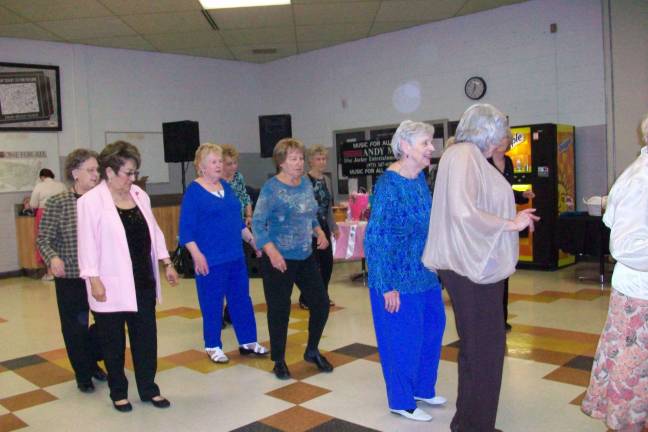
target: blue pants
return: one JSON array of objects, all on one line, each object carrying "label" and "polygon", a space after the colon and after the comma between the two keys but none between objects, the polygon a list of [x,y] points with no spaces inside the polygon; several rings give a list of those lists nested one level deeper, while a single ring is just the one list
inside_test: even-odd
[{"label": "blue pants", "polygon": [[445,311],[440,289],[431,290],[421,293],[399,295],[401,303],[399,312],[393,314],[386,311],[383,295],[369,288],[374,324],[383,374],[385,380],[389,405],[390,409],[403,410],[417,408],[414,396],[422,398],[434,398],[438,366],[440,358],[442,338],[445,327]]},{"label": "blue pants", "polygon": [[257,341],[256,325],[253,307],[249,292],[249,282],[245,260],[241,259],[211,266],[208,275],[202,276],[197,274],[195,278],[200,306],[203,317],[203,328],[205,348],[222,347],[221,334],[223,306],[224,297],[226,297],[233,325],[239,345],[250,343]]}]

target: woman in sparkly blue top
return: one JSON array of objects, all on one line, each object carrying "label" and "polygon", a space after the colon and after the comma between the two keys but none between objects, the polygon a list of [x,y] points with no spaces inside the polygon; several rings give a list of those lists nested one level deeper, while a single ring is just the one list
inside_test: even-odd
[{"label": "woman in sparkly blue top", "polygon": [[445,313],[439,281],[436,274],[423,266],[421,259],[427,236],[432,200],[422,170],[428,166],[434,149],[432,142],[434,130],[429,124],[404,120],[393,135],[391,146],[397,160],[382,175],[375,186],[371,204],[371,216],[367,227],[364,246],[369,272],[369,288],[375,330],[390,410],[409,419],[428,422],[433,418],[415,404],[420,400],[428,405],[443,405],[447,399],[436,395],[435,389],[442,337],[445,326]]}]

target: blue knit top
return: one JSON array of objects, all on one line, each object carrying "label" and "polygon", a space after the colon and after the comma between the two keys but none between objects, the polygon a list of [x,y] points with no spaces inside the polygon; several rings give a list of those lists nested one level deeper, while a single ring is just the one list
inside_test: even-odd
[{"label": "blue knit top", "polygon": [[256,241],[257,247],[261,249],[265,244],[272,242],[285,259],[298,260],[304,260],[312,254],[312,247],[313,229],[319,226],[317,219],[317,212],[318,208],[310,181],[306,177],[302,177],[299,185],[295,186],[284,184],[275,176],[266,181],[261,190],[253,215],[252,226]]},{"label": "blue knit top", "polygon": [[198,183],[194,181],[188,187],[184,195],[181,207],[179,229],[179,241],[181,245],[194,241],[206,259],[209,266],[229,262],[243,257],[242,238],[241,232],[245,225],[241,216],[241,205],[235,193],[226,181],[220,181],[225,193],[222,198],[211,193]]},{"label": "blue knit top", "polygon": [[392,290],[397,290],[402,294],[417,293],[441,288],[436,274],[422,265],[421,259],[427,238],[432,199],[422,172],[416,179],[408,179],[391,170],[387,170],[380,177],[375,187],[371,202],[371,213],[365,235],[364,247],[368,268],[368,279],[369,287],[383,294]]}]

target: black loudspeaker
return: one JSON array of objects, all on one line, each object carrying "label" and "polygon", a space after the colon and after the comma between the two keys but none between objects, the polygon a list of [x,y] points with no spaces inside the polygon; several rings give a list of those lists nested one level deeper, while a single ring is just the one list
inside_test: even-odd
[{"label": "black loudspeaker", "polygon": [[287,114],[280,115],[275,115],[259,116],[260,146],[261,144],[261,157],[267,158],[272,156],[275,145],[280,140],[284,138],[292,137],[291,116]]},{"label": "black loudspeaker", "polygon": [[194,161],[195,153],[199,145],[199,122],[186,120],[187,121],[170,122],[162,124],[163,131],[164,157],[165,162],[177,162]]}]

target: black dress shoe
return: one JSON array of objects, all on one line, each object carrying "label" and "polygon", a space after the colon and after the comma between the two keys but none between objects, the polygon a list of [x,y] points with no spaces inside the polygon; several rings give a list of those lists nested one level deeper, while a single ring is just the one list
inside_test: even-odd
[{"label": "black dress shoe", "polygon": [[274,366],[273,371],[276,377],[281,380],[286,380],[291,378],[291,375],[289,370],[285,362],[283,361],[277,361]]},{"label": "black dress shoe", "polygon": [[328,360],[323,356],[319,353],[313,354],[309,354],[305,353],[304,356],[304,360],[311,363],[314,363],[320,371],[325,372],[332,372],[334,368]]},{"label": "black dress shoe", "polygon": [[157,400],[152,398],[144,402],[150,402],[154,407],[159,408],[167,408],[171,406],[171,404],[169,400],[163,397],[160,397],[162,398]]},{"label": "black dress shoe", "polygon": [[123,413],[132,411],[132,406],[130,402],[128,402],[125,404],[117,405],[114,400],[113,403],[113,405],[116,410]]},{"label": "black dress shoe", "polygon": [[506,332],[510,332],[512,330],[512,326],[510,324],[506,323],[505,324],[505,330]]},{"label": "black dress shoe", "polygon": [[97,368],[93,373],[92,377],[98,381],[104,382],[107,381],[107,374],[101,368],[97,366]]},{"label": "black dress shoe", "polygon": [[77,386],[79,390],[83,393],[91,393],[95,391],[95,388],[92,382],[87,382],[85,383],[77,383]]}]

